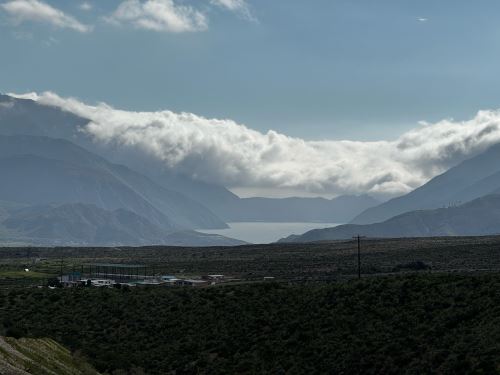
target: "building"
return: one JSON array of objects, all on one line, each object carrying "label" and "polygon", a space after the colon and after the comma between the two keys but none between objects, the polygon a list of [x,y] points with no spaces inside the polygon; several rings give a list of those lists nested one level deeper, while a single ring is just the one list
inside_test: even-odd
[{"label": "building", "polygon": [[211,275],[206,275],[202,276],[203,281],[204,280],[213,281],[221,281],[225,279],[225,276],[221,274],[209,274]]},{"label": "building", "polygon": [[91,286],[96,287],[110,287],[114,285],[115,284],[114,280],[108,279],[90,279],[91,283]]},{"label": "building", "polygon": [[209,285],[209,282],[207,280],[193,279],[178,279],[180,280],[176,280],[174,283],[175,286],[183,286],[198,287],[205,286]]},{"label": "building", "polygon": [[117,283],[123,284],[142,280],[155,279],[154,272],[151,268],[145,265],[137,264],[123,264],[101,263],[89,263],[81,266],[81,273],[85,279],[109,279],[113,280]]}]

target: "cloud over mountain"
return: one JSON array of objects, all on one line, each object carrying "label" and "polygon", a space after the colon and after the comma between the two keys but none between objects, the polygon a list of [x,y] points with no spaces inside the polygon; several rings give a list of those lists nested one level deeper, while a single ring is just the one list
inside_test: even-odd
[{"label": "cloud over mountain", "polygon": [[433,124],[424,123],[393,141],[362,142],[350,141],[309,141],[284,135],[271,130],[264,134],[230,120],[209,119],[189,113],[175,113],[170,111],[148,112],[133,112],[115,109],[103,103],[94,106],[86,104],[72,98],[63,98],[53,93],[47,92],[40,94],[31,93],[17,96],[35,100],[40,104],[54,106],[89,119],[89,123],[82,129],[101,142],[111,142],[135,149],[139,149],[163,161],[171,167],[206,181],[221,183],[231,187],[288,188],[321,194],[364,193],[387,196],[405,193],[466,158],[481,152],[491,145],[500,141],[500,111],[481,111],[473,119],[461,122],[446,120]]}]

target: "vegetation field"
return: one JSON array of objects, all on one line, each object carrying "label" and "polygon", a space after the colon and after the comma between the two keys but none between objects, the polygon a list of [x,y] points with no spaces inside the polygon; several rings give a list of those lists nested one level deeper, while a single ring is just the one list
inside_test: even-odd
[{"label": "vegetation field", "polygon": [[[363,241],[361,254],[363,278],[357,281],[357,250],[354,241],[305,244],[280,244],[231,247],[191,248],[160,247],[124,248],[0,248],[0,333],[15,338],[50,338],[66,346],[101,372],[114,375],[135,374],[273,374],[334,373],[343,374],[500,373],[500,237],[462,237]],[[91,288],[62,289],[32,288],[26,286],[42,285],[48,278],[76,269],[89,262],[145,264],[155,273],[185,276],[221,273],[233,277],[239,281],[201,289],[158,287],[109,289]],[[276,282],[263,282],[265,276],[272,276]]]},{"label": "vegetation field", "polygon": [[0,320],[6,335],[18,337],[49,337],[84,355],[98,371],[115,374],[312,374],[414,374],[431,373],[454,374],[468,373],[489,374],[500,373],[500,275],[453,275],[421,274],[370,278],[359,281],[302,284],[268,283],[200,289],[139,288],[113,289],[92,288],[70,289],[14,289],[0,293]]},{"label": "vegetation field", "polygon": [[[33,274],[32,282],[36,284],[42,281],[35,276],[46,275],[50,277],[75,269],[79,270],[82,263],[95,262],[144,264],[150,266],[149,273],[180,275],[223,274],[250,281],[261,280],[266,276],[274,277],[278,280],[295,281],[333,280],[352,277],[357,274],[357,249],[354,241],[340,241],[324,243],[255,245],[234,247],[188,248],[174,247],[110,248],[0,248],[0,283],[15,284],[11,272],[19,272],[17,276],[28,277]],[[500,236],[494,237],[462,237],[368,240],[362,241],[361,266],[363,274],[377,274],[398,273],[418,270],[443,272],[500,271]],[[24,268],[29,268],[30,272],[26,275]]]}]

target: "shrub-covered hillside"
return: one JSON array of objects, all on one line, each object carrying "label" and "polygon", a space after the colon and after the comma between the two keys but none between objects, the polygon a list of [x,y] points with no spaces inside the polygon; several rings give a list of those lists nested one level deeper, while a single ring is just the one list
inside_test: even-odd
[{"label": "shrub-covered hillside", "polygon": [[289,285],[275,283],[202,289],[98,289],[56,290],[36,289],[14,290],[0,293],[0,317],[7,335],[43,337],[48,336],[75,350],[81,350],[100,372],[136,373],[142,370],[148,374],[248,374],[361,373],[368,374],[475,373],[492,374],[500,372],[500,275],[426,275],[374,278],[349,283]]},{"label": "shrub-covered hillside", "polygon": [[0,337],[0,374],[9,375],[72,375],[100,375],[96,371],[81,358],[75,355],[51,339],[30,339],[24,338],[18,339],[11,337]]}]

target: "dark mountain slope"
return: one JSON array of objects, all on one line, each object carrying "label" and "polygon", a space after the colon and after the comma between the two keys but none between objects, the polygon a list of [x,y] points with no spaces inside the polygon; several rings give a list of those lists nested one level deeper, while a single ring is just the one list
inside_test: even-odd
[{"label": "dark mountain slope", "polygon": [[500,178],[491,176],[500,172],[500,145],[495,145],[485,152],[473,158],[467,160],[452,168],[446,172],[432,179],[428,183],[401,197],[392,199],[380,205],[366,210],[356,217],[351,223],[355,224],[366,224],[380,222],[405,212],[416,210],[437,208],[470,200],[492,192],[500,188],[500,184],[496,185]]},{"label": "dark mountain slope", "polygon": [[280,242],[307,242],[327,240],[348,239],[358,234],[370,237],[423,237],[446,236],[475,236],[500,234],[500,194],[493,194],[472,201],[457,207],[444,208],[431,210],[412,211],[395,217],[381,223],[362,225],[349,224],[331,228],[313,230],[299,236],[290,236]]}]

